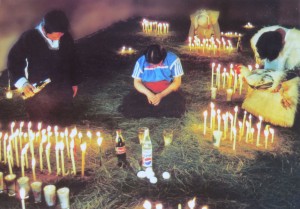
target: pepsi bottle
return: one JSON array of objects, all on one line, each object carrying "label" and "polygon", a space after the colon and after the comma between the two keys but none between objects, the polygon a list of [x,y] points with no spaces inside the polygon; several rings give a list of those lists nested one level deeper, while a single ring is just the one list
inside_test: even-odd
[{"label": "pepsi bottle", "polygon": [[145,169],[149,167],[152,167],[152,143],[149,134],[149,129],[145,129],[144,136],[144,140],[142,146],[142,167]]}]

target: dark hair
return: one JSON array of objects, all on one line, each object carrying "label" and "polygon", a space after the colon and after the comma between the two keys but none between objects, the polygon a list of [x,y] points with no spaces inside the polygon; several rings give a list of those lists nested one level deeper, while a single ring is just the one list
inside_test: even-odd
[{"label": "dark hair", "polygon": [[261,35],[258,40],[256,44],[257,51],[261,59],[267,59],[270,61],[272,61],[277,58],[279,54],[283,47],[283,43],[282,36],[279,31],[269,31],[271,32],[266,32]]},{"label": "dark hair", "polygon": [[165,59],[166,55],[167,54],[165,49],[161,46],[157,44],[153,44],[153,45],[148,46],[146,50],[145,51],[144,56],[145,54],[146,60],[147,62],[153,64],[157,64],[161,62],[161,61]]},{"label": "dark hair", "polygon": [[52,10],[45,15],[44,20],[44,28],[46,32],[47,33],[60,32],[64,33],[68,31],[69,26],[69,22],[68,19],[63,11],[59,10]]}]

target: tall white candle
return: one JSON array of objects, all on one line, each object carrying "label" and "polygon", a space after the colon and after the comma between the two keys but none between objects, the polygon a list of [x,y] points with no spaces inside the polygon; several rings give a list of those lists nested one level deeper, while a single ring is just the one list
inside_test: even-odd
[{"label": "tall white candle", "polygon": [[271,143],[275,142],[274,141],[274,130],[275,129],[271,128],[269,130],[271,134]]}]

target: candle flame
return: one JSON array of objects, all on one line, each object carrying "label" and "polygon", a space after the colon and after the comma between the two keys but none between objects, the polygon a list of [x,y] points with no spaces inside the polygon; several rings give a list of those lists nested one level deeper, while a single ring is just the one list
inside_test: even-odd
[{"label": "candle flame", "polygon": [[64,138],[65,134],[64,132],[60,132],[60,137],[63,138]]},{"label": "candle flame", "polygon": [[89,131],[87,131],[87,137],[91,139],[92,135],[93,134]]},{"label": "candle flame", "polygon": [[32,168],[35,167],[36,163],[36,161],[34,157],[32,159]]},{"label": "candle flame", "polygon": [[146,199],[143,205],[144,208],[147,209],[151,209],[152,205],[151,207],[151,202],[147,200]]},{"label": "candle flame", "polygon": [[237,112],[238,112],[238,106],[235,106],[234,111]]},{"label": "candle flame", "polygon": [[160,203],[158,204],[156,204],[156,209],[162,209],[163,207],[164,206]]},{"label": "candle flame", "polygon": [[274,130],[275,129],[271,128],[269,130],[272,135],[274,134]]},{"label": "candle flame", "polygon": [[28,129],[30,129],[32,125],[31,120],[28,124]]},{"label": "candle flame", "polygon": [[51,126],[47,126],[47,132],[51,132]]},{"label": "candle flame", "polygon": [[38,127],[39,132],[40,131],[42,126],[42,122],[39,122],[37,127]]},{"label": "candle flame", "polygon": [[11,128],[14,128],[15,124],[15,122],[12,122],[11,124]]},{"label": "candle flame", "polygon": [[268,138],[269,132],[268,130],[264,130],[264,134],[266,138],[267,136]]},{"label": "candle flame", "polygon": [[202,209],[208,209],[208,206],[203,206]]},{"label": "candle flame", "polygon": [[80,145],[82,153],[83,152],[85,152],[86,148],[86,142],[85,142]]},{"label": "candle flame", "polygon": [[20,127],[21,129],[24,125],[24,121],[21,121],[20,123]]},{"label": "candle flame", "polygon": [[208,113],[206,109],[203,113],[204,117],[207,117]]},{"label": "candle flame", "polygon": [[100,147],[102,143],[103,139],[102,137],[98,137],[97,142],[99,146]]},{"label": "candle flame", "polygon": [[195,202],[196,198],[194,196],[193,200],[188,201],[188,205],[190,209],[193,209],[195,206]]},{"label": "candle flame", "polygon": [[80,132],[79,131],[78,136],[81,140],[82,136],[82,133]]}]

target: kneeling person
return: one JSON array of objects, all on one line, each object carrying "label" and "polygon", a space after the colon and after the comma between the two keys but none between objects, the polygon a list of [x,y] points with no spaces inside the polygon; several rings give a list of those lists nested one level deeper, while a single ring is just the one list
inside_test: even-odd
[{"label": "kneeling person", "polygon": [[139,118],[144,117],[181,117],[185,110],[185,101],[179,90],[181,83],[181,77],[184,73],[180,60],[175,54],[169,51],[167,52],[164,48],[159,45],[149,45],[144,54],[138,59],[135,65],[132,76],[134,79],[134,86],[136,91],[132,92],[124,98],[123,105],[120,111],[127,117]]}]

